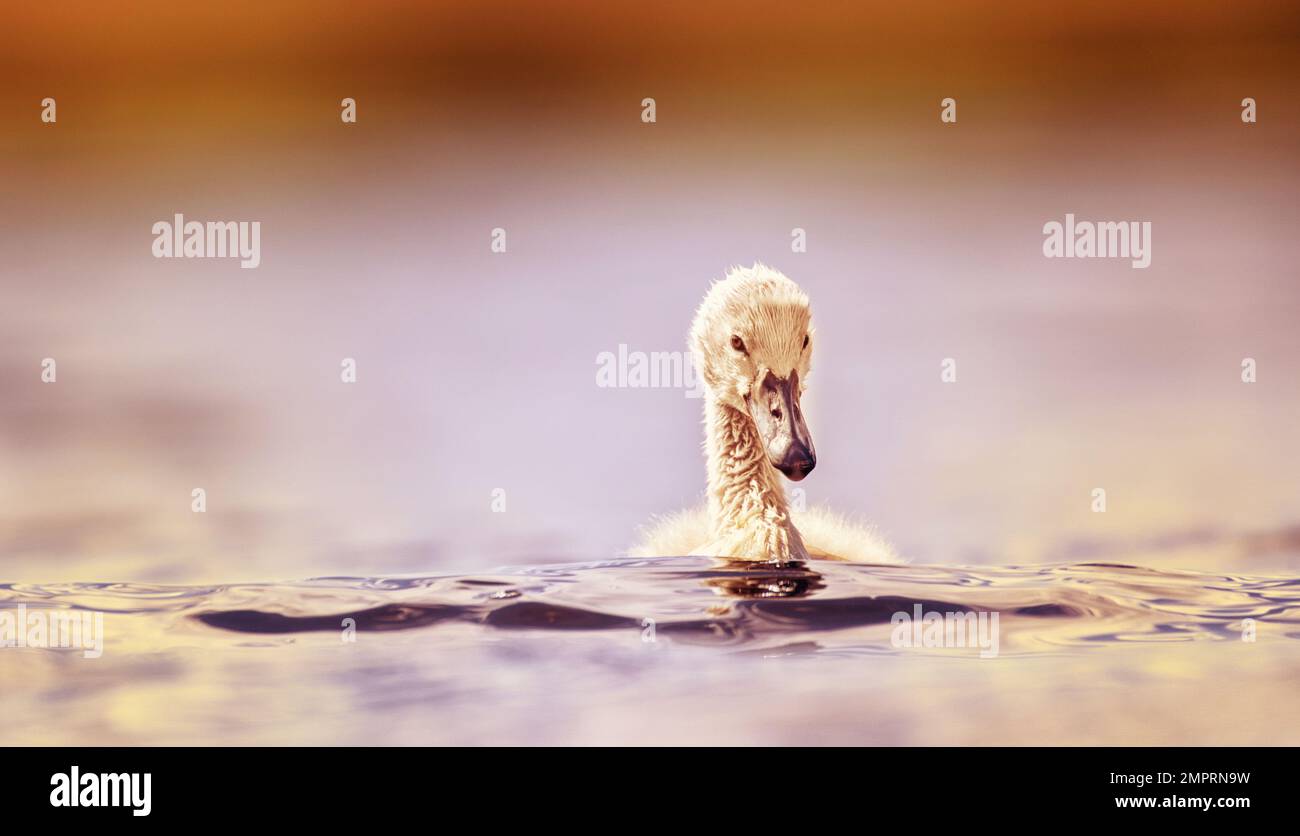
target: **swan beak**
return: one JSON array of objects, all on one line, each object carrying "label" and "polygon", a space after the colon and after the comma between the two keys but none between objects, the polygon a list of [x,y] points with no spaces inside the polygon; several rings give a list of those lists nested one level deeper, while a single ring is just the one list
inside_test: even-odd
[{"label": "swan beak", "polygon": [[749,410],[766,450],[770,463],[792,481],[799,482],[812,471],[816,463],[815,450],[800,407],[800,394],[797,373],[792,372],[787,379],[778,378],[769,371],[753,395],[746,400]]}]

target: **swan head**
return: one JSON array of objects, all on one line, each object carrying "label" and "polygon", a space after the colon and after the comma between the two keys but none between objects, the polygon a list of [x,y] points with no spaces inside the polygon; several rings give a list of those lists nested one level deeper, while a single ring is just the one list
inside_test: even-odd
[{"label": "swan head", "polygon": [[723,280],[713,283],[696,314],[690,336],[693,359],[711,399],[748,415],[754,424],[770,463],[793,481],[801,481],[816,465],[815,451],[800,405],[810,366],[813,337],[809,299],[795,283],[776,270],[759,263],[750,268],[733,268]]}]

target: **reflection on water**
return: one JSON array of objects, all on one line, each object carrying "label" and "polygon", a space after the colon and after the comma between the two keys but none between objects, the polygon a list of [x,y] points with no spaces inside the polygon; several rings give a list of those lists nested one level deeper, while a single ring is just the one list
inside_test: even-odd
[{"label": "reflection on water", "polygon": [[[393,743],[808,742],[917,743],[1296,743],[1299,714],[1292,695],[1300,677],[1300,579],[1201,574],[1097,563],[1019,567],[861,566],[822,562],[773,569],[687,557],[509,569],[478,576],[324,578],[290,584],[193,587],[90,584],[0,586],[0,606],[81,608],[106,612],[104,657],[92,661],[59,650],[0,649],[6,722],[0,740],[9,743]],[[890,620],[919,606],[923,612],[999,614],[998,658],[982,659],[972,647],[903,647]],[[1242,641],[1252,619],[1255,641]]]}]

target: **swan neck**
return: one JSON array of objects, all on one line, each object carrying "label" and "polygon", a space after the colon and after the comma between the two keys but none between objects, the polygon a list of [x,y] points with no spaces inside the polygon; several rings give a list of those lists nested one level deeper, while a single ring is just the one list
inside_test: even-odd
[{"label": "swan neck", "polygon": [[777,471],[770,464],[754,423],[747,414],[729,405],[710,400],[706,402],[706,442],[708,465],[710,523],[714,536],[724,538],[743,533],[742,541],[759,544],[766,553],[763,557],[784,562],[806,557],[799,535],[790,520],[785,496]]}]

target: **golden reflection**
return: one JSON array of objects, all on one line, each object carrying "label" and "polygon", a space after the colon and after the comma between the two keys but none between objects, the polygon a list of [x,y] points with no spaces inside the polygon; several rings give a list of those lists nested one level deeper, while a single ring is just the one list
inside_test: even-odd
[{"label": "golden reflection", "polygon": [[725,560],[720,562],[729,574],[707,578],[701,582],[717,594],[736,598],[794,598],[805,597],[825,588],[823,576],[809,568],[808,564],[798,562],[781,566],[769,565],[743,561]]}]

